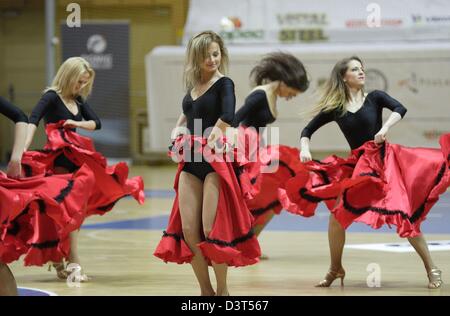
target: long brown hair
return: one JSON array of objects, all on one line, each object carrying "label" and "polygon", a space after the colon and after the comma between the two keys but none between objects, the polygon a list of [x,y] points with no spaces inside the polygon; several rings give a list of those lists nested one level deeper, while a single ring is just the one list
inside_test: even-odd
[{"label": "long brown hair", "polygon": [[214,42],[219,45],[221,56],[221,62],[219,68],[219,73],[225,74],[228,66],[228,52],[221,37],[213,31],[204,31],[190,39],[188,43],[186,53],[185,68],[183,80],[186,91],[190,91],[193,87],[199,83],[201,79],[201,70],[200,65],[206,57],[210,44]]},{"label": "long brown hair", "polygon": [[344,81],[344,76],[348,69],[348,64],[353,60],[360,62],[362,66],[363,64],[362,60],[357,56],[351,56],[351,57],[342,59],[336,63],[329,78],[324,85],[322,89],[319,101],[310,111],[306,112],[306,116],[313,116],[322,111],[327,112],[337,110],[342,115],[346,113],[345,104],[351,100],[351,97],[349,89]]},{"label": "long brown hair", "polygon": [[258,63],[251,71],[250,76],[253,85],[258,86],[267,83],[267,81],[283,81],[287,86],[305,93],[309,85],[309,82],[305,68],[301,61],[291,54],[282,52],[275,52],[267,55],[262,59]]}]

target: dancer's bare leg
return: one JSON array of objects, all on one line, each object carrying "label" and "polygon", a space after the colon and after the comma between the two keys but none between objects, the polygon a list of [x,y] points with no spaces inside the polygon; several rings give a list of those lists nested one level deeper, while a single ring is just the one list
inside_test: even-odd
[{"label": "dancer's bare leg", "polygon": [[343,280],[345,276],[345,272],[342,266],[342,258],[343,250],[345,243],[345,231],[340,224],[335,218],[333,214],[330,214],[329,221],[328,234],[329,246],[331,261],[330,267],[328,272],[323,280],[316,285],[318,287],[329,287],[336,278],[341,278],[341,285],[343,285]]},{"label": "dancer's bare leg", "polygon": [[179,184],[179,205],[183,231],[184,238],[194,255],[191,264],[199,284],[202,296],[211,296],[215,295],[210,279],[208,268],[208,264],[203,255],[200,249],[197,245],[201,242],[202,216],[203,186],[203,182],[192,174],[182,171],[180,175]]},{"label": "dancer's bare leg", "polygon": [[424,264],[427,274],[429,281],[428,287],[431,289],[440,288],[442,284],[441,271],[437,268],[432,259],[429,250],[427,243],[423,235],[409,238],[407,239],[414,248],[422,260]]},{"label": "dancer's bare leg", "polygon": [[[207,174],[204,182],[203,193],[203,229],[205,236],[209,236],[209,235],[212,230],[215,221],[219,197],[220,183],[220,179],[216,172]],[[217,285],[216,296],[225,296],[229,295],[227,284],[227,274],[228,266],[225,264],[217,264],[212,262],[216,278]]]}]

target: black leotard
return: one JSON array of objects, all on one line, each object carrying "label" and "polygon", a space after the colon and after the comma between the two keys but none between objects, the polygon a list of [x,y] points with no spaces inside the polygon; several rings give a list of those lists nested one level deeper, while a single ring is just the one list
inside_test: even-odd
[{"label": "black leotard", "polygon": [[[73,121],[91,120],[95,121],[96,129],[101,129],[101,123],[99,118],[87,103],[83,101],[80,96],[76,101],[78,111],[75,115],[67,108],[57,93],[52,90],[45,92],[33,110],[28,122],[38,126],[40,121],[44,117],[45,124],[56,123],[62,120],[72,119]],[[80,166],[76,165],[63,154],[61,154],[54,160],[54,166],[65,168],[68,172],[75,172]]]},{"label": "black leotard", "polygon": [[311,138],[313,133],[322,126],[332,121],[336,121],[344,135],[351,148],[354,149],[359,147],[369,140],[373,140],[375,135],[382,128],[382,109],[387,108],[394,112],[398,113],[403,117],[408,110],[396,100],[391,97],[383,91],[375,90],[367,95],[361,108],[356,113],[347,112],[342,116],[337,110],[329,112],[321,112],[315,117],[311,121],[302,131],[301,137]]},{"label": "black leotard", "polygon": [[273,115],[270,109],[265,90],[256,90],[248,95],[243,106],[238,110],[236,114],[233,122],[233,126],[236,127],[241,124],[247,127],[254,127],[258,132],[260,128],[266,127],[266,125],[274,122],[276,118]]},{"label": "black leotard", "polygon": [[37,126],[38,126],[40,121],[43,117],[46,124],[51,123],[57,123],[58,121],[70,119],[77,121],[82,121],[83,119],[87,121],[92,120],[96,123],[96,129],[101,129],[101,123],[98,117],[88,104],[81,99],[81,96],[75,100],[78,108],[78,111],[75,116],[65,105],[57,93],[52,90],[48,90],[41,98],[38,103],[34,108],[30,117],[29,122]]},{"label": "black leotard", "polygon": [[[184,98],[182,104],[183,111],[187,120],[187,127],[192,135],[207,137],[209,135],[203,135],[204,132],[208,127],[213,127],[219,119],[231,125],[234,118],[235,104],[234,83],[229,77],[221,77],[202,95],[195,100],[193,100],[189,92]],[[191,162],[184,163],[183,171],[187,172],[194,175],[202,181],[204,181],[207,175],[212,172],[215,172],[211,165],[202,158],[200,162],[194,162],[193,150],[191,156]],[[202,129],[198,127],[198,131],[194,129],[194,119],[200,119],[202,123]],[[202,135],[199,135],[200,131]]]},{"label": "black leotard", "polygon": [[194,120],[197,119],[202,121],[202,134],[206,128],[214,126],[219,119],[231,125],[234,117],[235,105],[234,83],[229,77],[221,77],[202,95],[195,100],[193,100],[189,92],[183,99],[182,108],[187,120],[187,127],[192,135],[199,131],[194,131]]}]

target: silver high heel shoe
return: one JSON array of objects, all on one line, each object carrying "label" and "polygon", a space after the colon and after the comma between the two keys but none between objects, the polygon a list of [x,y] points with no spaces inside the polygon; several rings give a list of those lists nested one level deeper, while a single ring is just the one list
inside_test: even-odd
[{"label": "silver high heel shoe", "polygon": [[440,269],[434,268],[429,271],[428,276],[429,281],[428,288],[431,289],[437,289],[441,287],[443,283],[442,278],[442,272]]}]

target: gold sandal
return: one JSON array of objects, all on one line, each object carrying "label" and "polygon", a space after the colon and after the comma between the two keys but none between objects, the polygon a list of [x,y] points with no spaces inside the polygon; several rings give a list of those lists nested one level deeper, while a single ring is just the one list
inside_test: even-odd
[{"label": "gold sandal", "polygon": [[334,280],[340,278],[341,280],[341,286],[344,286],[345,271],[342,269],[338,272],[330,270],[326,275],[324,279],[318,283],[315,287],[330,287]]}]

